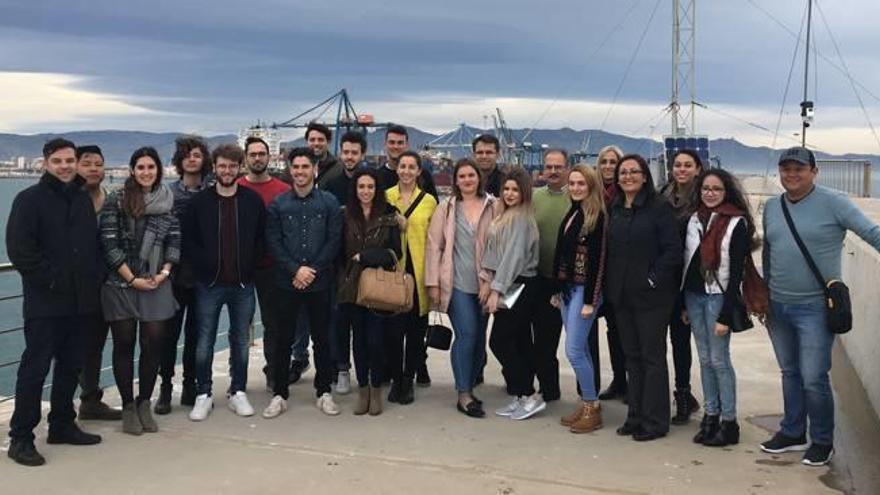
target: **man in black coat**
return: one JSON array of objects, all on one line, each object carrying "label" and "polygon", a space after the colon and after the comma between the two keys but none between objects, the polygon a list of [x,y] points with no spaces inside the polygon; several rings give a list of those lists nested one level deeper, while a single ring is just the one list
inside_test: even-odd
[{"label": "man in black coat", "polygon": [[25,346],[17,373],[15,409],[9,425],[11,441],[8,456],[20,464],[34,466],[43,464],[46,460],[35,450],[33,430],[41,420],[41,401],[43,385],[51,363],[55,360],[47,443],[84,445],[100,443],[102,437],[83,432],[76,426],[73,399],[84,356],[83,344],[88,320],[99,312],[99,275],[98,225],[92,202],[84,188],[85,180],[77,175],[74,143],[63,139],[53,139],[43,147],[45,172],[38,183],[19,193],[14,200],[7,225],[6,239],[9,258],[22,279]]}]

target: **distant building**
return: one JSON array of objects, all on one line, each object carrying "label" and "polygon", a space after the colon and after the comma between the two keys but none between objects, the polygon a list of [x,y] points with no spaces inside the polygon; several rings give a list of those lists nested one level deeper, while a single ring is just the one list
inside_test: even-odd
[{"label": "distant building", "polygon": [[20,156],[16,158],[15,163],[16,168],[22,170],[26,168],[27,164],[27,162],[26,157],[22,156]]}]

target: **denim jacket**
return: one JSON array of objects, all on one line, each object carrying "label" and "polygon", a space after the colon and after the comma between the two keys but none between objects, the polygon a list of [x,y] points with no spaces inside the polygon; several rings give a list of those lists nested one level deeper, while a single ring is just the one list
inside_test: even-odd
[{"label": "denim jacket", "polygon": [[333,264],[341,244],[342,226],[342,216],[339,204],[333,195],[323,190],[313,188],[305,197],[299,197],[294,190],[280,195],[274,199],[267,209],[266,240],[271,255],[276,261],[275,281],[277,286],[288,291],[296,291],[292,284],[292,279],[301,266],[309,266],[317,271],[315,280],[303,292],[311,292],[329,289],[333,273]]}]

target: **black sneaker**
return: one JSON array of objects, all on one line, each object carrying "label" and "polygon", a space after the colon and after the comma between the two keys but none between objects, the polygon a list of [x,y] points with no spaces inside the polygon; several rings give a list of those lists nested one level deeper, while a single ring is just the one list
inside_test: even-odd
[{"label": "black sneaker", "polygon": [[92,434],[82,431],[77,425],[73,424],[60,431],[50,429],[47,438],[47,444],[54,444],[87,445],[92,445],[99,444],[102,439],[100,435]]},{"label": "black sneaker", "polygon": [[795,438],[787,436],[778,431],[771,439],[760,444],[761,451],[774,454],[797,451],[804,451],[808,449],[810,445],[805,435]]},{"label": "black sneaker", "polygon": [[26,466],[39,466],[45,464],[45,458],[37,451],[33,442],[29,440],[12,440],[9,447],[8,453],[8,457],[17,463]]},{"label": "black sneaker", "polygon": [[813,443],[805,453],[802,460],[802,464],[815,467],[826,465],[831,462],[834,452],[833,445],[825,445]]},{"label": "black sneaker", "polygon": [[183,384],[180,402],[181,406],[188,406],[192,407],[195,403],[196,393],[196,388],[195,383],[185,382]]}]

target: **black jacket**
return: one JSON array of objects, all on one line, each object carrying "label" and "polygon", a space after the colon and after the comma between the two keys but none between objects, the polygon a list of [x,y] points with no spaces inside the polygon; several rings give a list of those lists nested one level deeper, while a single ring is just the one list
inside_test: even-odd
[{"label": "black jacket", "polygon": [[91,199],[83,187],[85,181],[78,175],[72,183],[66,184],[46,172],[37,183],[16,194],[7,224],[6,241],[9,258],[22,279],[24,300],[23,314],[25,318],[53,317],[94,314],[100,312],[99,295],[102,267],[97,219]]},{"label": "black jacket", "polygon": [[[417,181],[418,187],[439,201],[438,193],[431,173],[426,168],[422,168]],[[386,190],[398,184],[398,179],[397,172],[388,167],[386,162],[379,165],[378,170],[382,189]]]},{"label": "black jacket", "polygon": [[[219,197],[216,188],[212,187],[197,194],[189,203],[185,214],[183,231],[187,233],[183,238],[184,253],[192,263],[196,280],[201,283],[212,285],[216,282],[220,268],[220,214]],[[235,195],[237,219],[239,283],[244,284],[252,284],[256,263],[263,257],[265,250],[264,236],[265,232],[266,212],[259,194],[245,187],[239,186]]]},{"label": "black jacket", "polygon": [[671,205],[661,196],[644,189],[636,197],[631,208],[625,208],[625,197],[622,193],[616,197],[610,206],[610,220],[608,232],[605,297],[615,307],[622,305],[638,308],[655,308],[667,305],[671,308],[679,292],[680,281],[678,276],[683,256],[682,240],[679,234],[675,213]]}]

